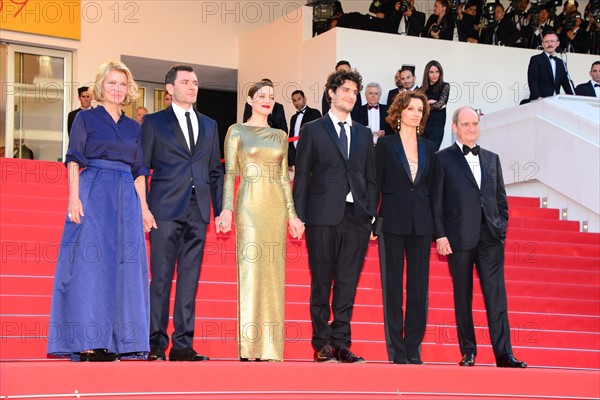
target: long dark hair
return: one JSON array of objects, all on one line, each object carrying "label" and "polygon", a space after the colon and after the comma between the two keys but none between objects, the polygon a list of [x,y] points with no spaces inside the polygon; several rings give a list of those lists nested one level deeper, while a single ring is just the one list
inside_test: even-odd
[{"label": "long dark hair", "polygon": [[[429,90],[434,93],[440,92],[442,89],[444,84],[443,73],[443,69],[440,63],[436,60],[432,60],[427,63],[424,69],[422,85],[421,86],[421,91],[426,94]],[[431,85],[429,79],[429,72],[432,66],[437,67],[440,73],[439,80],[435,84]]]}]

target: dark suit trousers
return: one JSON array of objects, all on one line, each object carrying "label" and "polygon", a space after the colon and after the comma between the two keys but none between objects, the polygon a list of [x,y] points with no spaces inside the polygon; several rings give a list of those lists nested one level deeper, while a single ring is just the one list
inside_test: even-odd
[{"label": "dark suit trousers", "polygon": [[447,256],[453,281],[454,291],[455,312],[460,349],[462,354],[470,352],[477,354],[475,334],[472,311],[473,285],[473,264],[475,264],[480,280],[486,308],[488,323],[494,353],[497,358],[512,352],[510,333],[507,310],[507,300],[504,275],[504,245],[492,236],[487,225],[483,224],[481,228],[480,240],[476,248],[469,250],[453,250],[453,254]]},{"label": "dark suit trousers", "polygon": [[[313,225],[306,225],[306,240],[309,256],[309,265],[311,273],[311,284],[310,311],[313,329],[312,346],[316,350],[327,344],[331,345],[335,348],[350,347],[351,343],[351,329],[350,325],[358,280],[362,269],[370,235],[370,225],[356,219],[353,205],[347,203],[343,219],[337,226]],[[330,313],[330,305],[329,301],[333,282],[333,293],[331,307],[333,314],[333,321],[329,325]]]},{"label": "dark suit trousers", "polygon": [[202,220],[195,194],[192,194],[186,212],[179,220],[157,220],[158,229],[150,231],[151,255],[150,316],[150,345],[152,349],[165,349],[169,343],[167,328],[169,317],[170,294],[176,261],[177,261],[177,277],[173,320],[175,329],[172,336],[172,344],[175,350],[193,346],[195,315],[195,301],[206,235],[207,226]]},{"label": "dark suit trousers", "polygon": [[[379,243],[385,329],[388,357],[391,362],[406,363],[409,357],[420,359],[420,350],[427,323],[429,266],[431,246],[431,235],[420,236],[412,235],[397,235],[390,233],[384,233],[379,239]],[[406,318],[403,318],[403,287],[404,263],[405,253],[407,270],[406,291],[407,295]]]}]

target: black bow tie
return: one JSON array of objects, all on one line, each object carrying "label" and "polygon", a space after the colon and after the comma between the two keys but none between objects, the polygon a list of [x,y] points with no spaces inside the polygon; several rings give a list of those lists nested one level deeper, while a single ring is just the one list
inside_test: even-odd
[{"label": "black bow tie", "polygon": [[478,155],[480,150],[480,146],[478,145],[477,145],[472,148],[466,145],[463,145],[463,155],[467,156],[470,152],[471,153],[476,156]]},{"label": "black bow tie", "polygon": [[600,84],[594,84],[594,87],[600,87]]},{"label": "black bow tie", "polygon": [[557,58],[559,57],[552,55],[549,56],[550,59],[554,59],[555,61],[559,59]]},{"label": "black bow tie", "polygon": [[375,106],[368,105],[368,110],[374,109],[378,110],[378,105],[373,105]]},{"label": "black bow tie", "polygon": [[298,112],[297,110],[296,115],[300,114],[304,114],[305,110],[305,109],[299,111]]}]

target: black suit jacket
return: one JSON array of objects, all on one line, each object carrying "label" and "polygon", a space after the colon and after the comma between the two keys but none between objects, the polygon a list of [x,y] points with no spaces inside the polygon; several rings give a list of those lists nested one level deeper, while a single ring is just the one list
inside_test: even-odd
[{"label": "black suit jacket", "polygon": [[[423,31],[425,25],[426,19],[426,15],[422,13],[413,8],[411,16],[407,18],[406,25],[406,32],[408,36],[420,36]],[[402,19],[404,19],[404,15],[398,11],[393,15],[392,20],[393,18],[394,33],[398,33],[398,29]]]},{"label": "black suit jacket", "polygon": [[192,186],[194,186],[203,223],[210,223],[210,202],[212,201],[215,217],[221,213],[223,193],[223,171],[220,158],[219,138],[216,121],[194,110],[199,123],[199,132],[194,154],[191,154],[183,133],[172,107],[168,105],[166,109],[145,116],[141,125],[145,167],[153,170],[148,196],[148,206],[157,220],[175,220],[181,218],[186,210],[191,196]]},{"label": "black suit jacket", "polygon": [[381,198],[379,214],[383,219],[383,231],[399,235],[430,235],[434,234],[431,198],[431,187],[435,170],[435,149],[433,143],[421,137],[418,138],[418,164],[417,175],[413,183],[410,168],[399,134],[380,138],[375,149],[376,159],[377,183]]},{"label": "black suit jacket", "polygon": [[[384,130],[386,135],[392,135],[394,132],[390,126],[385,120],[387,116],[388,110],[388,106],[384,104],[380,104],[378,109],[380,118],[380,129]],[[365,126],[369,127],[368,112],[368,104],[362,106],[359,110],[358,117],[356,121]]]},{"label": "black suit jacket", "polygon": [[563,62],[559,57],[556,61],[556,75],[553,79],[552,68],[548,56],[544,52],[531,57],[528,68],[528,84],[530,92],[530,100],[534,100],[543,97],[550,97],[559,92],[561,85],[566,94],[573,94],[568,78],[565,66]]},{"label": "black suit jacket", "polygon": [[[487,26],[482,36],[482,42],[486,44],[491,44],[507,46],[516,46],[517,41],[521,38],[521,32],[516,27],[510,18],[504,17],[497,23],[495,22]],[[494,31],[496,35],[496,43],[493,43],[494,39]]]},{"label": "black suit jacket", "polygon": [[[475,178],[459,146],[455,144],[436,153],[437,161],[437,172],[432,191],[434,216],[435,238],[447,237],[453,249],[458,250],[469,250],[475,248],[479,242],[482,222],[487,224],[492,235],[501,243],[505,241],[508,219],[508,206],[500,162],[498,155],[492,152],[481,149],[479,155],[481,171],[481,190],[477,185]],[[482,221],[482,213],[486,220]]]},{"label": "black suit jacket", "polygon": [[79,108],[78,109],[71,111],[68,115],[67,127],[68,133],[69,138],[70,136],[70,132],[75,118],[77,114],[81,111],[83,111],[83,109]]},{"label": "black suit jacket", "polygon": [[[304,111],[304,115],[300,124],[301,128],[305,123],[321,118],[321,113],[316,109],[307,106]],[[296,146],[293,142],[289,142],[288,157],[288,166],[294,166],[295,162],[296,150]],[[296,112],[291,118],[290,123],[290,128],[289,137],[293,138],[295,133],[294,129],[298,115]]]},{"label": "black suit jacket", "polygon": [[575,93],[578,95],[583,96],[596,97],[596,93],[593,86],[591,82],[588,81],[588,82],[580,84],[575,88]]},{"label": "black suit jacket", "polygon": [[394,99],[398,94],[399,92],[399,88],[397,88],[390,90],[388,93],[386,104],[389,107],[391,105]]},{"label": "black suit jacket", "polygon": [[[448,10],[442,19],[440,23],[441,30],[439,32],[439,39],[448,40],[453,40],[453,36],[455,24],[454,18],[451,14],[450,10]],[[432,14],[428,19],[426,24],[421,34],[422,37],[426,37],[433,38],[431,35],[431,27],[435,24],[437,24],[438,18],[436,14]]]},{"label": "black suit jacket", "polygon": [[343,219],[347,194],[352,191],[355,215],[358,221],[363,221],[370,231],[371,217],[376,216],[377,194],[374,152],[371,132],[365,127],[353,121],[352,129],[345,128],[350,138],[350,153],[348,159],[342,149],[335,127],[328,114],[304,125],[297,149],[293,195],[298,217],[308,225],[338,225]]},{"label": "black suit jacket", "polygon": [[[284,132],[288,133],[288,128],[284,109],[282,104],[275,102],[273,109],[271,113],[268,117],[267,121],[270,127],[283,130]],[[252,113],[252,109],[250,105],[246,103],[244,108],[243,121],[244,123],[251,117]]]}]

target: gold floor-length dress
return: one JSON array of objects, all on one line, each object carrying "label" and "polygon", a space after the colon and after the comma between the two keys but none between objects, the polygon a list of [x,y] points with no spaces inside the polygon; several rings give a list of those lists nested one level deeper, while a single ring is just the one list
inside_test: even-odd
[{"label": "gold floor-length dress", "polygon": [[[226,175],[224,193],[223,208],[234,210],[234,222],[236,231],[236,248],[238,279],[238,354],[239,358],[278,360],[283,360],[284,330],[284,304],[286,233],[288,219],[296,217],[288,174],[287,152],[288,148],[287,135],[283,130],[234,124],[229,128],[225,141]],[[240,180],[235,209],[233,205],[236,171],[239,171]]]}]

